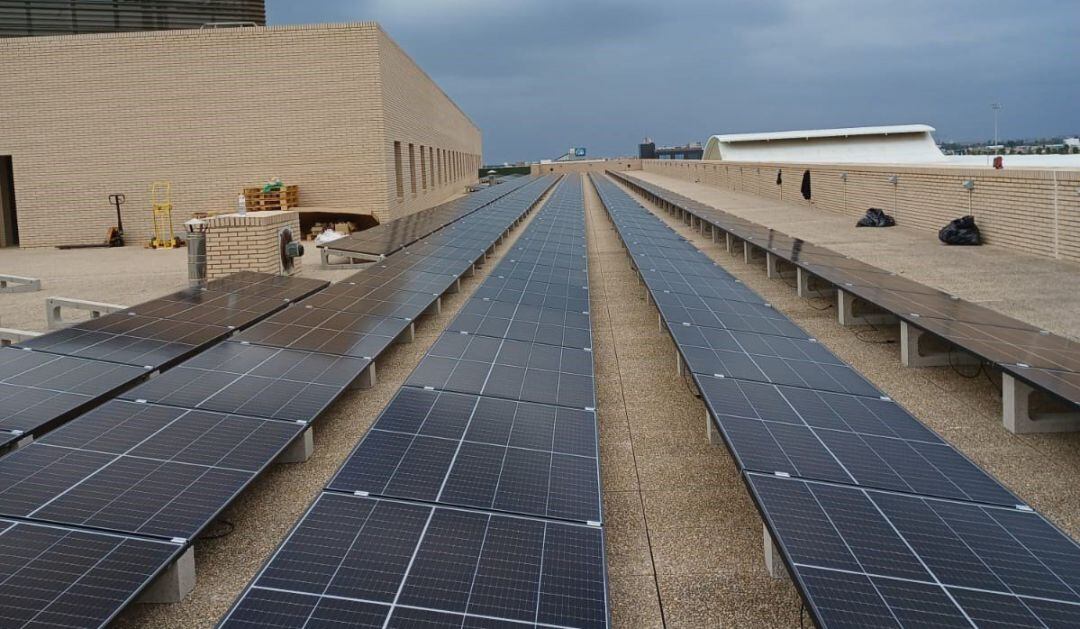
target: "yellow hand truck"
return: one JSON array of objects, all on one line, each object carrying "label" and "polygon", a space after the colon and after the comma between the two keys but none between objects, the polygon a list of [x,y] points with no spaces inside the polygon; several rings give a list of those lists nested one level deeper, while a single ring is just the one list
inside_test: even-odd
[{"label": "yellow hand truck", "polygon": [[175,235],[172,219],[171,182],[163,181],[153,183],[151,187],[151,198],[154,227],[154,235],[148,246],[153,249],[163,248],[169,249],[181,246],[181,241]]}]

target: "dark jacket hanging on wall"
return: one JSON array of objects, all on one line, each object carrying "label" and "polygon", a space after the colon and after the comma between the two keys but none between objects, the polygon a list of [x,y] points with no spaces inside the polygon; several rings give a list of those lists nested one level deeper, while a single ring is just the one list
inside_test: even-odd
[{"label": "dark jacket hanging on wall", "polygon": [[782,185],[782,172],[783,171],[779,170],[777,172],[776,185]]},{"label": "dark jacket hanging on wall", "polygon": [[801,186],[801,193],[804,199],[809,200],[811,199],[811,178],[810,171],[806,170],[803,175]]}]

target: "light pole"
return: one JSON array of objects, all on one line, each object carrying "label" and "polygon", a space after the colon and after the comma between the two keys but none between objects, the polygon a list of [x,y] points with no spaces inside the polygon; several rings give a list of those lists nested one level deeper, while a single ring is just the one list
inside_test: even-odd
[{"label": "light pole", "polygon": [[998,112],[1003,108],[1002,104],[994,102],[990,106],[993,112],[994,120],[994,144],[996,147],[999,143],[998,126]]}]

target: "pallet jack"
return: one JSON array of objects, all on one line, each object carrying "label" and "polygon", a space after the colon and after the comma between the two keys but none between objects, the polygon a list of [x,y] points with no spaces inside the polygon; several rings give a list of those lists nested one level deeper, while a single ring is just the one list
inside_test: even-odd
[{"label": "pallet jack", "polygon": [[121,205],[125,203],[126,199],[124,193],[115,193],[108,196],[109,202],[115,206],[116,210],[116,225],[107,229],[105,242],[101,243],[82,244],[72,245],[61,245],[56,248],[60,249],[102,248],[109,247],[120,247],[124,246],[123,231],[121,209]]},{"label": "pallet jack", "polygon": [[151,198],[154,226],[154,235],[147,248],[157,249],[161,248],[170,249],[182,246],[183,242],[175,236],[172,218],[171,187],[171,182],[165,181],[161,182],[154,182],[151,187]]}]

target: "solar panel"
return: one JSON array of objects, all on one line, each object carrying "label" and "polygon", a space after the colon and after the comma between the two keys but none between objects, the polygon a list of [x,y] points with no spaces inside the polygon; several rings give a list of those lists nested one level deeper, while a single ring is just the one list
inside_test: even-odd
[{"label": "solar panel", "polygon": [[260,346],[228,341],[206,351],[122,395],[124,399],[265,418],[309,422],[313,420],[341,394],[372,361],[364,359]]},{"label": "solar panel", "polygon": [[482,208],[487,208],[519,191],[526,194],[536,190],[542,191],[553,183],[553,179],[549,177],[525,179],[488,188],[449,202],[411,214],[323,245],[327,249],[373,256],[388,256],[449,225],[461,220]]},{"label": "solar panel", "polygon": [[62,524],[106,529],[125,533],[187,539],[194,537],[266,466],[305,429],[300,424],[112,400],[29,445],[0,459],[0,514]]},{"label": "solar panel", "polygon": [[[150,319],[143,317],[120,315],[113,324],[103,323],[102,328],[118,327],[118,323],[131,323],[132,329],[124,333],[114,333],[106,331],[95,331],[76,326],[60,330],[20,343],[19,346],[56,354],[116,362],[131,365],[159,369],[179,361],[203,347],[228,335],[232,330],[228,327],[193,324],[165,319]],[[101,321],[111,316],[91,321]]]},{"label": "solar panel", "polygon": [[767,473],[779,472],[800,477],[954,499],[1012,506],[1023,502],[891,400],[834,393],[728,379],[705,377],[696,380],[710,414],[742,469]]},{"label": "solar panel", "polygon": [[161,568],[178,555],[182,547],[174,543],[23,522],[0,520],[0,584],[0,624],[6,627],[103,627],[154,578]]},{"label": "solar panel", "polygon": [[522,341],[581,348],[591,348],[592,344],[590,319],[586,312],[574,312],[559,308],[551,308],[474,298],[466,302],[455,319],[448,325],[447,330]]},{"label": "solar panel", "polygon": [[602,531],[595,527],[324,492],[222,622],[222,627],[297,627],[345,621],[363,626],[416,626],[423,624],[486,627],[519,623],[529,626],[607,627]]},{"label": "solar panel", "polygon": [[6,347],[0,349],[0,429],[22,433],[38,433],[49,429],[91,405],[101,398],[109,396],[145,377],[148,371],[143,368],[21,349]]},{"label": "solar panel", "polygon": [[289,304],[288,300],[239,295],[227,292],[213,291],[196,288],[189,288],[133,307],[115,314],[130,314],[189,322],[217,325],[235,328],[242,328]]},{"label": "solar panel", "polygon": [[328,489],[465,506],[556,518],[598,522],[601,518],[595,413],[587,411],[404,387],[400,391],[331,482]]},{"label": "solar panel", "polygon": [[298,305],[287,309],[235,336],[233,340],[269,346],[373,359],[381,354],[405,330],[410,326],[410,322],[404,319],[356,314]]},{"label": "solar panel", "polygon": [[774,383],[820,390],[879,397],[880,392],[856,371],[815,342],[808,340],[763,335],[687,325],[669,326],[681,354],[693,373]]},{"label": "solar panel", "polygon": [[1009,508],[949,501],[748,473],[745,478],[794,577],[799,581],[818,626],[1025,626],[1042,627],[1075,625],[1080,618],[1080,546],[1028,508]]},{"label": "solar panel", "polygon": [[406,381],[406,385],[578,408],[591,409],[595,407],[595,396],[591,352],[582,349],[498,339],[476,335],[449,332],[442,335]]}]

